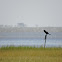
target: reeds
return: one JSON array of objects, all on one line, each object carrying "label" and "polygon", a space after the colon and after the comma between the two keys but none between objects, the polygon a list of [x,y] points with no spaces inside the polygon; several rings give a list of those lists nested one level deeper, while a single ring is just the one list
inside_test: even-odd
[{"label": "reeds", "polygon": [[12,46],[10,47],[6,46],[8,47],[1,47],[0,50],[0,62],[62,62],[62,48],[58,47],[60,48],[50,48],[36,47],[20,47],[22,46],[16,47]]}]

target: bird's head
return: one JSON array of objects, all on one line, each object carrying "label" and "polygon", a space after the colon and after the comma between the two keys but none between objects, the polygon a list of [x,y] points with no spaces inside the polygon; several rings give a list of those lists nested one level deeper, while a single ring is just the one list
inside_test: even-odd
[{"label": "bird's head", "polygon": [[45,31],[45,30],[44,29],[44,31]]}]

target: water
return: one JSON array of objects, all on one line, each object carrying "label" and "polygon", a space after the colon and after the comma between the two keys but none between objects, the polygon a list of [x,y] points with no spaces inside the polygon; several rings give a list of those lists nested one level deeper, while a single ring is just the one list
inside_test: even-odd
[{"label": "water", "polygon": [[[0,39],[0,47],[5,46],[33,46],[37,47],[44,46],[44,41],[46,40],[42,39],[39,39],[41,38],[37,39],[36,38],[34,39],[22,39],[18,38],[20,39]],[[62,47],[62,39],[47,39],[46,43],[46,47]]]},{"label": "water", "polygon": [[[6,33],[8,32],[3,32],[1,33],[0,34],[0,47],[5,46],[33,46],[37,47],[44,46],[44,45],[45,39],[44,41],[45,33],[43,32],[16,32],[10,33],[12,32],[8,33],[10,32]],[[62,32],[49,32],[52,34],[47,36],[46,47],[62,47]]]}]

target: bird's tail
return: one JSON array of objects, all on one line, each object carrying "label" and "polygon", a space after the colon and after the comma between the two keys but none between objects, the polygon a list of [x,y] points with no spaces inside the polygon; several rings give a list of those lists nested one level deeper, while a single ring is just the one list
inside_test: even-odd
[{"label": "bird's tail", "polygon": [[49,35],[51,35],[50,33]]}]

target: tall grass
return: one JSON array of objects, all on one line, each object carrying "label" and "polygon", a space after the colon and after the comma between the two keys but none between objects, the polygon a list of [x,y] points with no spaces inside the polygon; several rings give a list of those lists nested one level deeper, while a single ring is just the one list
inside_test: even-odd
[{"label": "tall grass", "polygon": [[17,46],[19,47],[11,46],[8,46],[4,47],[0,47],[0,50],[9,50],[20,49],[20,50],[23,49],[27,50],[32,49],[36,50],[34,49],[40,50],[38,49],[45,50],[53,50],[58,49],[62,49],[61,47],[47,47],[45,48],[41,46],[42,47],[37,47],[33,46],[35,47],[29,46]]},{"label": "tall grass", "polygon": [[22,46],[16,47],[12,46],[10,47],[6,46],[8,47],[1,47],[0,50],[0,62],[62,62],[62,48],[58,47],[60,48],[54,48],[56,47],[52,48],[48,48],[38,47],[40,48],[36,47],[20,47]]}]

